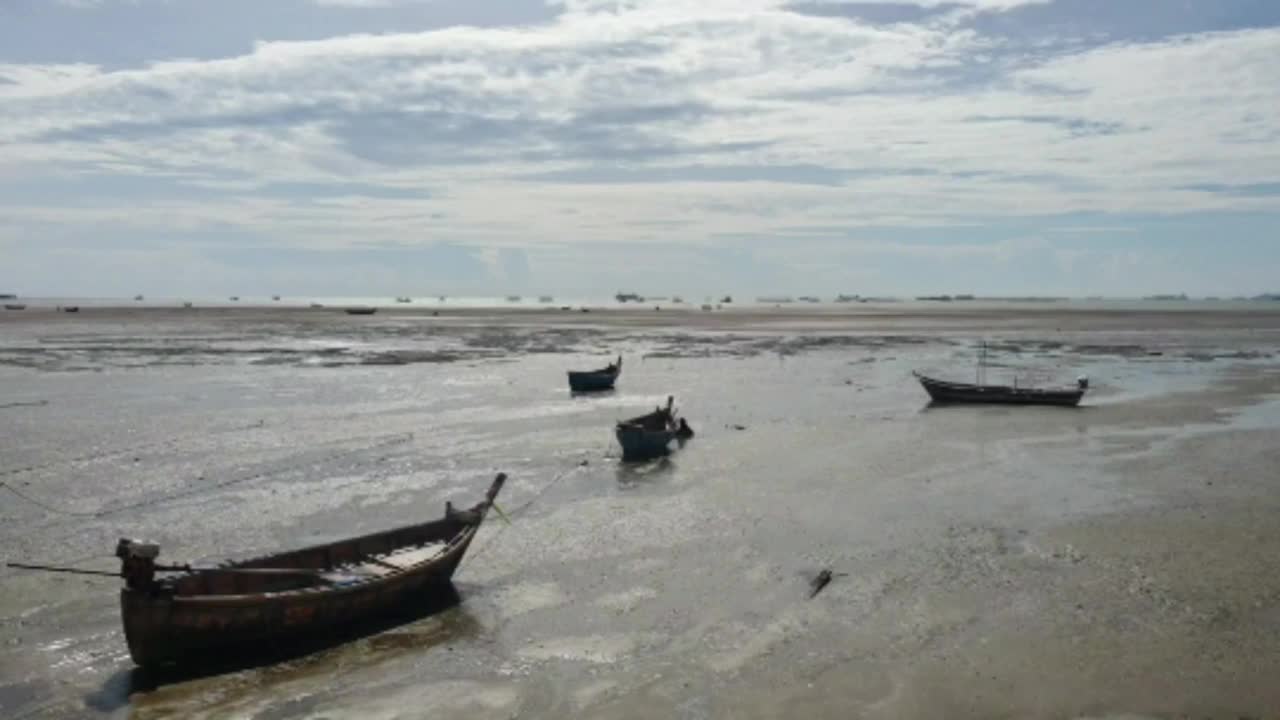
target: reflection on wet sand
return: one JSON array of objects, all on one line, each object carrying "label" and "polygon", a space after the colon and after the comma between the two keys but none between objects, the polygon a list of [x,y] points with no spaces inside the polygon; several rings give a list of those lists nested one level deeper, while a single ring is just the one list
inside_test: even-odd
[{"label": "reflection on wet sand", "polygon": [[617,461],[615,473],[618,486],[623,489],[628,489],[670,478],[675,473],[677,466],[673,459],[665,456],[656,459],[636,462],[624,461]]}]

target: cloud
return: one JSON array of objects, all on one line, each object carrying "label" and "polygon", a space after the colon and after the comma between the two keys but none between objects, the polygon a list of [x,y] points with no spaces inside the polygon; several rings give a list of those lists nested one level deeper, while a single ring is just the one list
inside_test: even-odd
[{"label": "cloud", "polygon": [[[834,250],[816,241],[835,227],[842,238],[859,228],[969,225],[1085,212],[1157,215],[1280,212],[1276,169],[1280,160],[1280,64],[1274,62],[1280,29],[1255,27],[1136,40],[1072,32],[1059,36],[1013,33],[1028,16],[1065,10],[1067,4],[1017,0],[789,3],[783,0],[564,0],[535,22],[458,25],[423,31],[354,33],[309,40],[269,40],[217,58],[160,57],[126,68],[98,62],[20,62],[11,57],[0,68],[0,183],[23,186],[2,209],[9,223],[91,229],[106,221],[140,233],[230,227],[290,248],[328,252],[353,238],[475,243],[494,252],[607,244],[639,246],[672,237],[711,253],[753,234]],[[360,11],[302,3],[310,12],[364,15],[435,4],[389,1]],[[547,265],[529,253],[524,268],[534,274]]]}]

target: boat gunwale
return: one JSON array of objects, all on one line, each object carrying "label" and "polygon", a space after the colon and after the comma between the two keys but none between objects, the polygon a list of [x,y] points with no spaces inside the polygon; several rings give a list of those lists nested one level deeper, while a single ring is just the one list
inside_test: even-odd
[{"label": "boat gunwale", "polygon": [[[200,607],[239,606],[284,601],[300,597],[309,597],[319,594],[326,596],[338,596],[366,590],[410,576],[428,571],[431,566],[440,565],[452,558],[478,532],[479,524],[470,524],[457,534],[436,554],[417,563],[379,575],[360,578],[341,585],[318,585],[281,591],[257,593],[181,595],[163,592],[155,593],[138,592],[125,588],[123,592],[136,593],[138,597],[159,603]],[[200,572],[216,572],[221,569],[241,567],[239,563]],[[187,579],[201,573],[198,572],[172,579]],[[316,570],[318,575],[325,570]],[[295,568],[278,568],[291,570]]]},{"label": "boat gunwale", "polygon": [[[319,595],[336,596],[367,590],[429,572],[435,567],[445,566],[454,561],[459,562],[474,538],[507,478],[505,473],[499,473],[481,501],[468,510],[456,512],[447,503],[444,517],[306,547],[225,563],[221,566],[193,571],[158,581],[152,588],[143,589],[121,588],[122,597],[130,597],[145,604],[183,605],[197,607],[228,607],[279,602]],[[177,584],[205,573],[242,569],[314,570],[316,575],[339,568],[334,566],[312,568],[253,566],[257,563],[268,563],[283,556],[304,554],[353,544],[358,548],[361,543],[380,537],[426,530],[431,525],[452,523],[460,525],[459,529],[447,538],[439,552],[418,562],[375,576],[355,579],[341,585],[319,585],[278,591],[229,594],[177,594]],[[375,553],[361,554],[361,563],[376,557]],[[412,547],[416,544],[407,543],[396,548]],[[421,542],[415,545],[422,548],[426,543]],[[446,524],[441,530],[449,530]]]}]

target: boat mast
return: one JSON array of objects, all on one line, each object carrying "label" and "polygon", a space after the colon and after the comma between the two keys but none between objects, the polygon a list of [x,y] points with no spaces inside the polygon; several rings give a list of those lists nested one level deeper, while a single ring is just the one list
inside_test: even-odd
[{"label": "boat mast", "polygon": [[980,386],[984,384],[985,374],[985,364],[987,348],[985,341],[981,341],[975,377],[975,383]]}]

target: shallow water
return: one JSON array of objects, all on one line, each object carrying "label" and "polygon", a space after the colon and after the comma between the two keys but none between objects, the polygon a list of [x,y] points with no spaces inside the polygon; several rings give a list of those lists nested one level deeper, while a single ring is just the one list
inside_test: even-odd
[{"label": "shallow water", "polygon": [[[7,717],[416,717],[463,711],[477,717],[765,717],[805,712],[821,717],[1052,717],[1179,713],[1229,717],[1280,706],[1271,678],[1280,623],[1280,580],[1256,576],[1280,538],[1271,517],[1280,495],[1272,485],[1279,363],[1272,333],[1122,330],[995,334],[991,372],[1094,382],[1085,408],[931,408],[908,373],[919,367],[963,380],[972,373],[972,334],[706,331],[696,329],[439,327],[393,317],[364,325],[229,320],[28,326],[0,335],[0,387],[11,406],[0,410],[0,480],[51,511],[8,492],[0,506],[0,533],[7,558],[111,569],[110,551],[119,535],[153,538],[168,561],[210,561],[317,542],[435,516],[446,501],[473,503],[497,470],[512,476],[500,503],[514,518],[510,528],[491,518],[458,575],[461,606],[380,634],[288,662],[151,688],[137,682],[123,647],[113,581],[0,571],[0,715]],[[620,464],[611,423],[661,404],[670,393],[699,434],[669,458],[637,466]],[[618,352],[627,357],[617,393],[571,397],[563,373]],[[824,566],[843,573],[811,601],[807,581]],[[1216,563],[1216,595],[1195,579]],[[410,359],[400,365],[361,361],[390,356]]]}]

